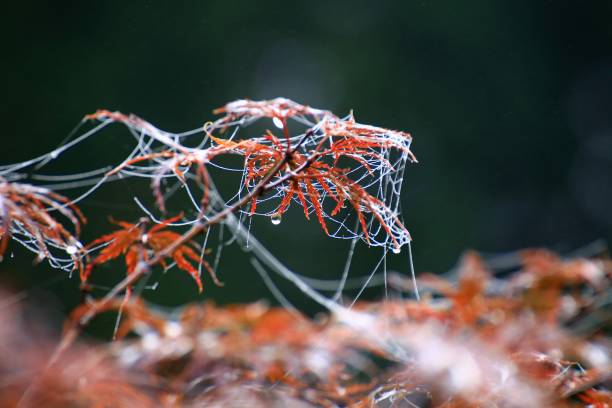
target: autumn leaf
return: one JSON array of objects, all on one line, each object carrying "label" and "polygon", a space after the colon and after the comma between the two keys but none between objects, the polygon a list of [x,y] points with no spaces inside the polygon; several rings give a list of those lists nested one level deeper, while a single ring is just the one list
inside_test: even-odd
[{"label": "autumn leaf", "polygon": [[[150,221],[145,218],[134,224],[123,221],[114,221],[121,229],[96,239],[86,246],[87,249],[106,244],[99,254],[81,270],[81,279],[83,283],[87,281],[94,267],[108,262],[121,256],[125,258],[127,276],[134,272],[139,262],[146,261],[170,247],[173,243],[181,238],[181,234],[167,229],[168,225],[183,217],[180,215],[166,220],[147,229]],[[208,272],[217,285],[221,285],[209,263],[197,252],[201,249],[195,242],[189,241],[175,249],[168,256],[176,265],[180,269],[190,274],[195,281],[201,293],[203,288],[198,269],[195,265],[202,265]],[[165,258],[161,264],[165,265]]]}]

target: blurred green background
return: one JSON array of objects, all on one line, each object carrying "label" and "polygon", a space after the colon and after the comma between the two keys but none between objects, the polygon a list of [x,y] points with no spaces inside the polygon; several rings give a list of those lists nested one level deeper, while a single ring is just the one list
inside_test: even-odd
[{"label": "blurred green background", "polygon": [[[0,29],[3,92],[0,164],[26,160],[55,148],[85,114],[101,108],[137,113],[166,131],[190,130],[213,118],[211,110],[237,98],[261,99],[282,96],[344,115],[353,108],[358,121],[411,132],[414,137],[413,150],[421,163],[408,167],[403,192],[403,216],[414,238],[414,258],[417,271],[443,272],[452,267],[464,249],[472,248],[489,253],[503,253],[525,247],[539,246],[566,252],[599,239],[611,242],[612,227],[612,1],[334,1],[330,2],[244,1],[211,1],[159,2],[138,0],[93,2],[12,2],[3,6]],[[253,232],[285,263],[304,275],[325,278],[339,278],[349,243],[326,238],[317,225],[307,225],[296,207],[278,228],[259,218],[253,222]],[[146,291],[146,297],[160,304],[179,305],[194,299],[213,299],[221,303],[254,300],[271,295],[239,249],[230,246],[222,258],[218,273],[227,286],[216,289],[207,278],[201,297],[187,275],[175,270],[162,277],[157,291]],[[78,301],[78,282],[42,264],[32,268],[33,255],[12,244],[13,257],[0,264],[1,283],[51,299],[58,297],[65,310]],[[106,216],[134,220],[141,215],[131,197],[151,199],[145,183],[117,182],[80,204],[90,220],[83,242],[110,231]],[[134,141],[118,126],[106,130],[78,150],[46,168],[47,173],[75,172],[121,161]],[[351,274],[367,275],[381,253],[360,245]],[[95,273],[102,284],[109,285],[121,276],[120,264],[115,268],[100,268]],[[300,307],[311,307],[289,284],[280,282],[281,289]],[[389,268],[406,273],[409,259],[403,254],[389,258]]]}]

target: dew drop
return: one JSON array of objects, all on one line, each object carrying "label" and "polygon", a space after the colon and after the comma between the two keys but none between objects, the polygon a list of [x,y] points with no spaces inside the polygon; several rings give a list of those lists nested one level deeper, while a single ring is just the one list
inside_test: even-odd
[{"label": "dew drop", "polygon": [[401,247],[397,246],[393,246],[395,247],[391,247],[393,248],[391,249],[394,254],[399,254],[401,251]]},{"label": "dew drop", "polygon": [[283,121],[279,118],[278,117],[274,117],[273,120],[274,125],[278,128],[281,129],[285,128],[284,127]]},{"label": "dew drop", "polygon": [[175,338],[181,335],[183,330],[182,329],[181,325],[177,322],[169,321],[171,322],[166,322],[164,329],[166,336],[171,337],[175,337]]},{"label": "dew drop", "polygon": [[58,151],[55,150],[49,153],[49,157],[52,159],[56,159],[57,158],[59,154]]},{"label": "dew drop", "polygon": [[275,225],[279,225],[281,222],[282,217],[281,214],[277,213],[274,213],[270,218],[272,224]]},{"label": "dew drop", "polygon": [[147,244],[149,238],[148,234],[143,234],[141,237],[141,241],[143,244]]},{"label": "dew drop", "polygon": [[78,250],[77,246],[75,245],[67,245],[65,249],[67,253],[67,254],[72,255],[76,254]]}]

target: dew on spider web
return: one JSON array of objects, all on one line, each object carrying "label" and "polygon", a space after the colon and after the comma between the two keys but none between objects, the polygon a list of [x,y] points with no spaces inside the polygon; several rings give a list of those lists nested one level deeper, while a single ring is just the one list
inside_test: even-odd
[{"label": "dew on spider web", "polygon": [[270,216],[270,220],[273,225],[278,225],[281,223],[282,219],[282,215],[278,213],[275,213]]},{"label": "dew on spider web", "polygon": [[[301,207],[327,229],[329,237],[351,240],[349,255],[344,268],[338,276],[333,288],[322,291],[330,291],[330,298],[318,298],[318,292],[280,264],[268,251],[261,249],[255,235],[251,236],[252,216],[239,227],[242,248],[267,259],[266,267],[295,283],[302,292],[331,310],[343,302],[343,292],[349,279],[349,270],[357,241],[365,242],[369,247],[378,247],[399,255],[402,245],[409,244],[410,237],[398,220],[403,169],[408,157],[406,151],[410,146],[410,138],[402,139],[401,134],[383,129],[374,133],[377,128],[358,125],[352,116],[343,119],[319,110],[304,107],[305,114],[293,116],[283,109],[266,115],[238,116],[229,121],[210,122],[206,128],[178,134],[163,131],[146,122],[127,117],[115,116],[111,120],[124,122],[139,142],[126,161],[151,156],[147,161],[135,161],[113,175],[117,177],[137,177],[150,180],[159,184],[159,196],[164,200],[175,194],[186,194],[200,216],[211,217],[241,199],[244,193],[251,194],[258,184],[248,178],[249,168],[231,168],[207,158],[208,144],[219,149],[225,143],[239,143],[243,140],[249,140],[261,147],[252,154],[282,148],[284,153],[283,139],[291,121],[291,129],[303,126],[310,130],[300,134],[291,132],[291,144],[295,146],[298,154],[306,156],[320,146],[351,146],[341,132],[367,132],[364,141],[381,140],[378,146],[370,148],[366,143],[357,150],[359,160],[349,160],[355,157],[348,155],[350,171],[346,173],[346,183],[354,183],[363,187],[359,192],[373,198],[364,204],[352,202],[350,192],[345,192],[342,186],[314,177],[298,181],[302,196],[294,192],[283,208],[275,200],[282,199],[291,191],[286,183],[276,183],[267,194],[256,195],[257,215],[268,217],[273,226],[281,225],[283,213],[292,205]],[[196,181],[201,185],[192,162],[186,157],[196,157],[217,169],[242,173],[242,179],[234,196],[220,198],[207,210],[200,213],[200,201],[191,195],[189,183]],[[359,293],[352,303],[356,302],[366,288],[379,284],[375,275],[387,269],[384,258],[364,279],[358,278]],[[224,242],[223,231],[226,226],[224,221],[220,225],[217,250],[211,252],[213,270],[218,269],[223,247],[233,243],[233,238]],[[270,132],[264,138],[257,135],[257,127],[245,130],[253,121],[266,117],[280,131]],[[186,148],[182,145],[190,136],[199,137],[203,132],[206,140],[195,147]],[[70,241],[63,249],[71,257],[79,253],[81,246]],[[209,228],[201,248],[198,275],[202,275],[202,265],[206,252]],[[93,174],[90,181],[95,182],[88,195],[108,180],[108,176],[101,179]],[[352,208],[361,210],[363,224],[357,218],[354,225],[349,221]],[[182,182],[175,184],[176,188],[167,188],[166,182],[179,174]],[[101,126],[91,131],[92,136],[105,126],[109,117],[100,116]],[[151,237],[144,233],[140,238],[140,243],[146,245]],[[348,201],[338,203],[333,198],[345,194]],[[56,149],[48,155],[55,159],[63,150]],[[403,153],[393,153],[387,145],[399,148]],[[208,186],[211,196],[218,193],[213,185]],[[88,177],[74,177],[80,182],[89,181]],[[182,208],[187,218],[194,213]],[[159,223],[158,219],[145,210],[154,222]],[[159,282],[145,288],[155,290]],[[330,203],[339,210],[332,214]],[[307,167],[315,173],[316,167]],[[234,130],[224,134],[226,128]],[[321,160],[320,165],[325,166],[325,160]],[[186,151],[194,156],[185,156]],[[246,105],[253,102],[239,102]]]},{"label": "dew on spider web", "polygon": [[251,231],[252,221],[253,217],[251,216],[250,215],[249,219],[247,231],[247,235],[245,243],[245,249],[249,249],[250,247],[250,243]]},{"label": "dew on spider web", "polygon": [[273,120],[274,125],[278,128],[281,129],[285,128],[284,127],[283,121],[279,118],[278,117],[274,117]]},{"label": "dew on spider web", "polygon": [[73,255],[77,253],[78,251],[78,249],[76,245],[67,245],[65,249],[67,254],[69,255]]}]

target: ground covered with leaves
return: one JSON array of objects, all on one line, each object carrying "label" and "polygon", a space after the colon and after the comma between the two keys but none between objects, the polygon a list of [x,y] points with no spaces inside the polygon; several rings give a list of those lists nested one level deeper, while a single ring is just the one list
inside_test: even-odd
[{"label": "ground covered with leaves", "polygon": [[[48,365],[56,346],[38,329],[23,325],[25,317],[18,305],[0,309],[0,354],[0,406],[83,407],[187,407],[191,406],[254,407],[610,407],[610,282],[612,263],[604,259],[564,259],[540,249],[521,253],[519,267],[501,277],[493,275],[475,252],[465,254],[452,281],[435,276],[423,276],[419,283],[426,296],[420,301],[398,299],[359,304],[341,314],[321,315],[311,319],[284,308],[270,307],[263,303],[219,307],[210,303],[186,305],[179,313],[170,315],[154,309],[135,296],[127,304],[121,298],[107,304],[98,313],[124,311],[115,342],[102,344],[78,342]],[[71,316],[76,320],[91,307],[85,304]],[[394,285],[410,284],[398,281]]]}]

